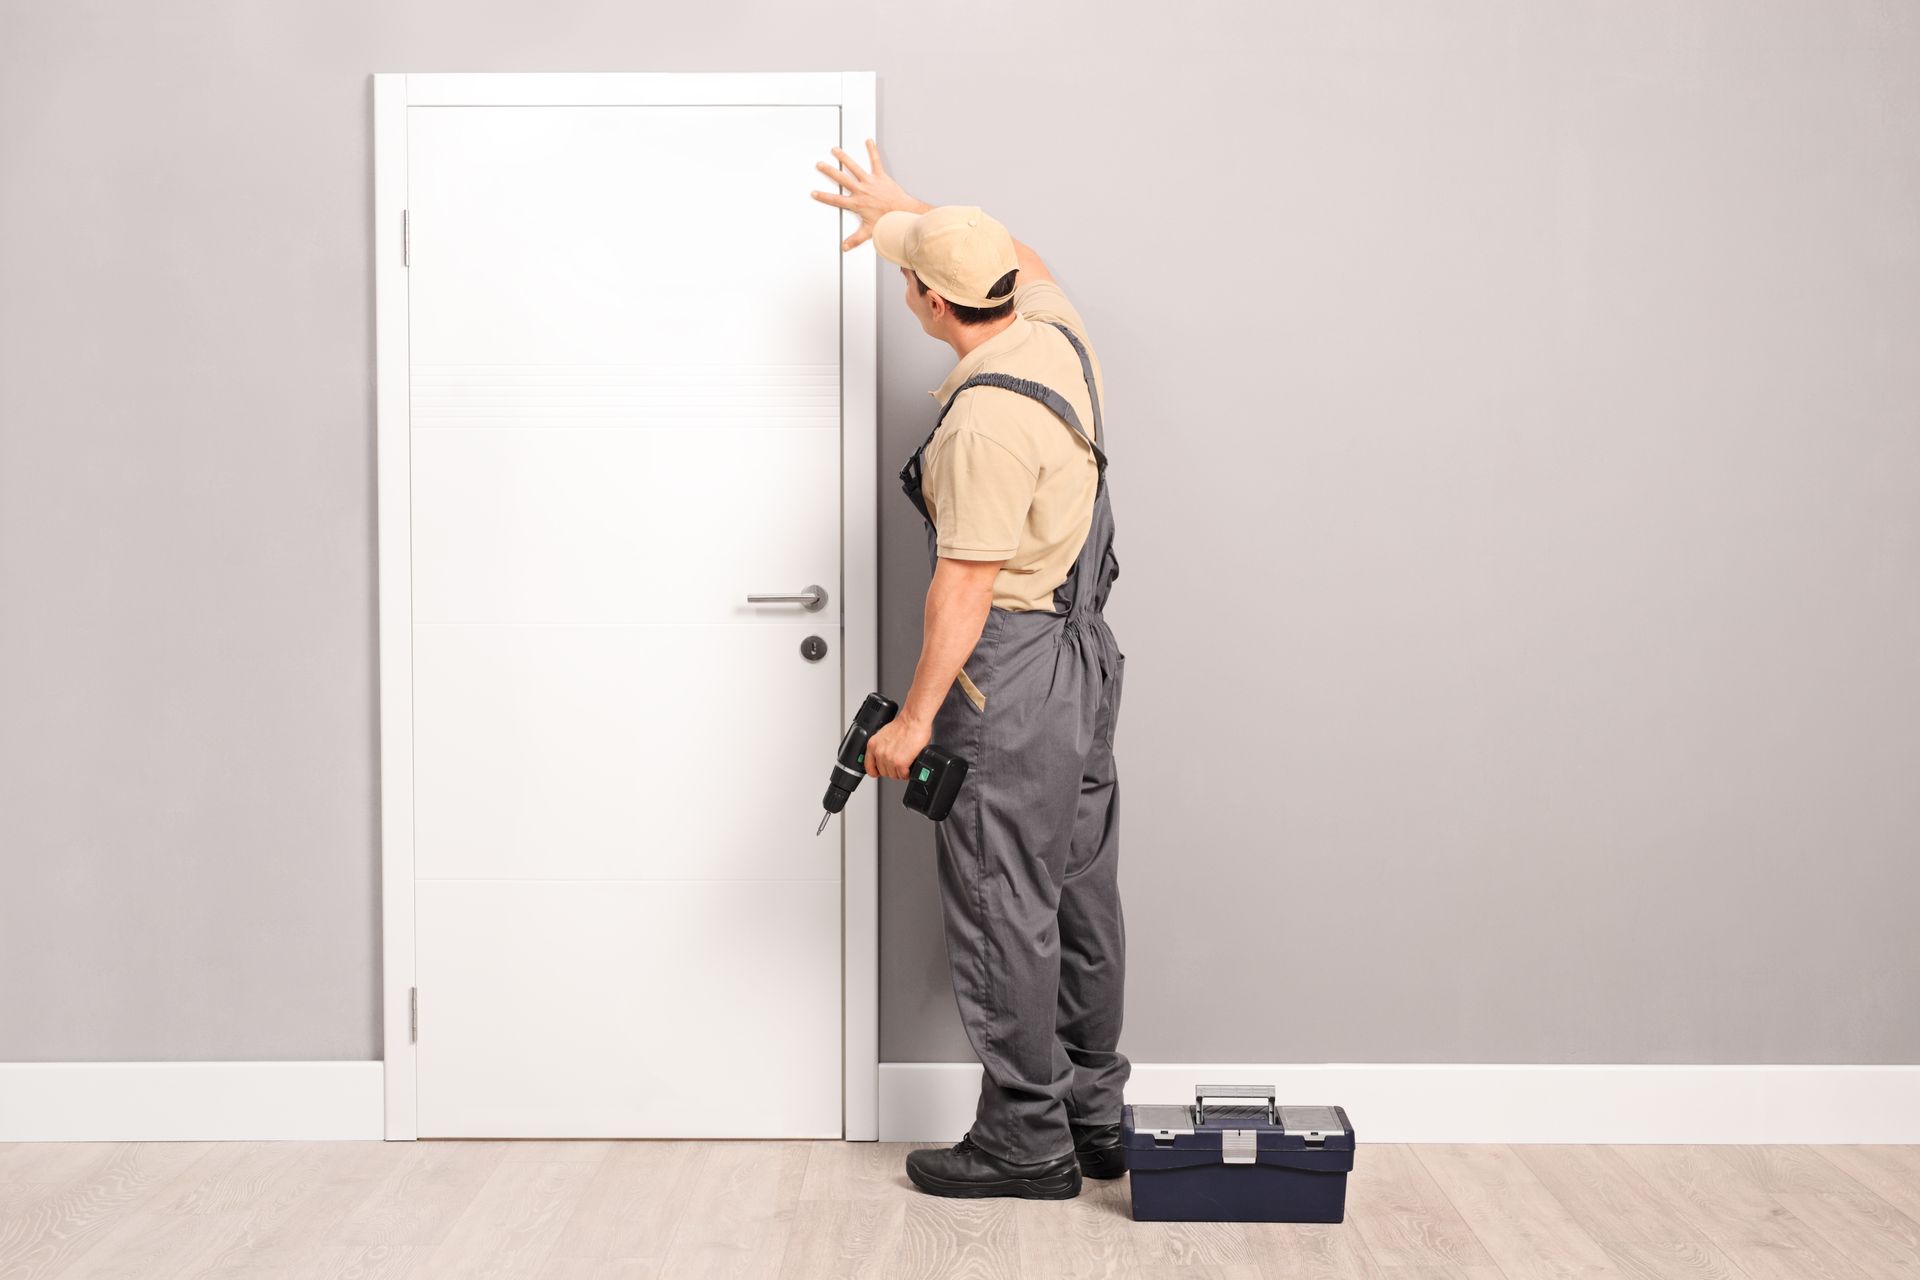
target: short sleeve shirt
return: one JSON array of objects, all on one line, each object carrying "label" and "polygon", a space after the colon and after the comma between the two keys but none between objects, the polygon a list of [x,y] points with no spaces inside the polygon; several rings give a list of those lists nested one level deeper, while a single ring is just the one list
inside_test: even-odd
[{"label": "short sleeve shirt", "polygon": [[[975,387],[959,393],[924,456],[923,494],[935,524],[937,555],[962,560],[1006,560],[993,586],[993,605],[1004,609],[1057,611],[1054,593],[1071,569],[1089,529],[1098,478],[1097,464],[1088,442],[1042,403],[1003,388]],[[1036,381],[1053,388],[1072,405],[1087,435],[1095,435],[1092,406],[1077,354],[1068,339],[1046,320],[1064,322],[1087,347],[1104,408],[1104,383],[1080,316],[1054,281],[1021,284],[1014,293],[1015,318],[1006,328],[962,358],[940,388],[930,392],[941,403],[976,372],[1000,372]]]}]

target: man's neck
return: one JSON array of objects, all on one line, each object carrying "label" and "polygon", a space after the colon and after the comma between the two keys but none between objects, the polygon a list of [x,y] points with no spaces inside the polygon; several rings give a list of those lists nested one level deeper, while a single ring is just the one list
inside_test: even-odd
[{"label": "man's neck", "polygon": [[955,332],[947,339],[957,358],[963,358],[974,349],[1002,333],[1018,319],[1017,311],[995,325],[955,325]]}]

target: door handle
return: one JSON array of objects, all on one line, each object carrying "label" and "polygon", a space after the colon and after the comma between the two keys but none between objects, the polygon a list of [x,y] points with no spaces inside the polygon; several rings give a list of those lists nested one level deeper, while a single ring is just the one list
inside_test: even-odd
[{"label": "door handle", "polygon": [[747,602],[758,604],[781,603],[800,603],[806,611],[817,612],[824,608],[828,599],[827,591],[819,585],[810,585],[798,593],[751,594],[747,596]]}]

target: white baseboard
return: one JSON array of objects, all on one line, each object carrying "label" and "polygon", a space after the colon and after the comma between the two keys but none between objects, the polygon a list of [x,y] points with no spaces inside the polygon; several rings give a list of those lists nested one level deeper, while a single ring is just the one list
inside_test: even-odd
[{"label": "white baseboard", "polygon": [[[1347,1108],[1361,1142],[1640,1143],[1920,1143],[1920,1065],[1136,1064],[1126,1092],[1129,1102],[1179,1102],[1191,1098],[1196,1083],[1274,1083],[1289,1104],[1336,1103]],[[0,1141],[378,1140],[383,1130],[382,1063],[353,1062],[77,1063],[0,1064]],[[974,1063],[881,1063],[878,1136],[885,1141],[952,1142],[969,1128],[977,1098],[981,1069]]]},{"label": "white baseboard", "polygon": [[383,1064],[378,1061],[315,1062],[133,1062],[0,1063],[0,1141],[379,1140],[383,1135]]},{"label": "white baseboard", "polygon": [[[1126,1091],[1127,1102],[1179,1103],[1192,1100],[1196,1083],[1273,1083],[1283,1103],[1345,1106],[1360,1142],[1426,1143],[1739,1144],[1772,1143],[1920,1143],[1920,1066],[1904,1065],[1196,1064],[1135,1064]],[[882,1141],[953,1142],[966,1132],[974,1115],[982,1071],[976,1063],[881,1063],[878,1125]]]}]

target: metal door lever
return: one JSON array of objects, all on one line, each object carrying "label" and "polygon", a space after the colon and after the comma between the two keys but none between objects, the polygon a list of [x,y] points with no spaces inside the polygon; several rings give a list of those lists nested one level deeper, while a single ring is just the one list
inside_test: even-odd
[{"label": "metal door lever", "polygon": [[818,585],[810,585],[799,593],[751,594],[747,597],[747,602],[756,604],[779,603],[800,603],[806,611],[817,612],[824,608],[828,598],[826,590]]}]

